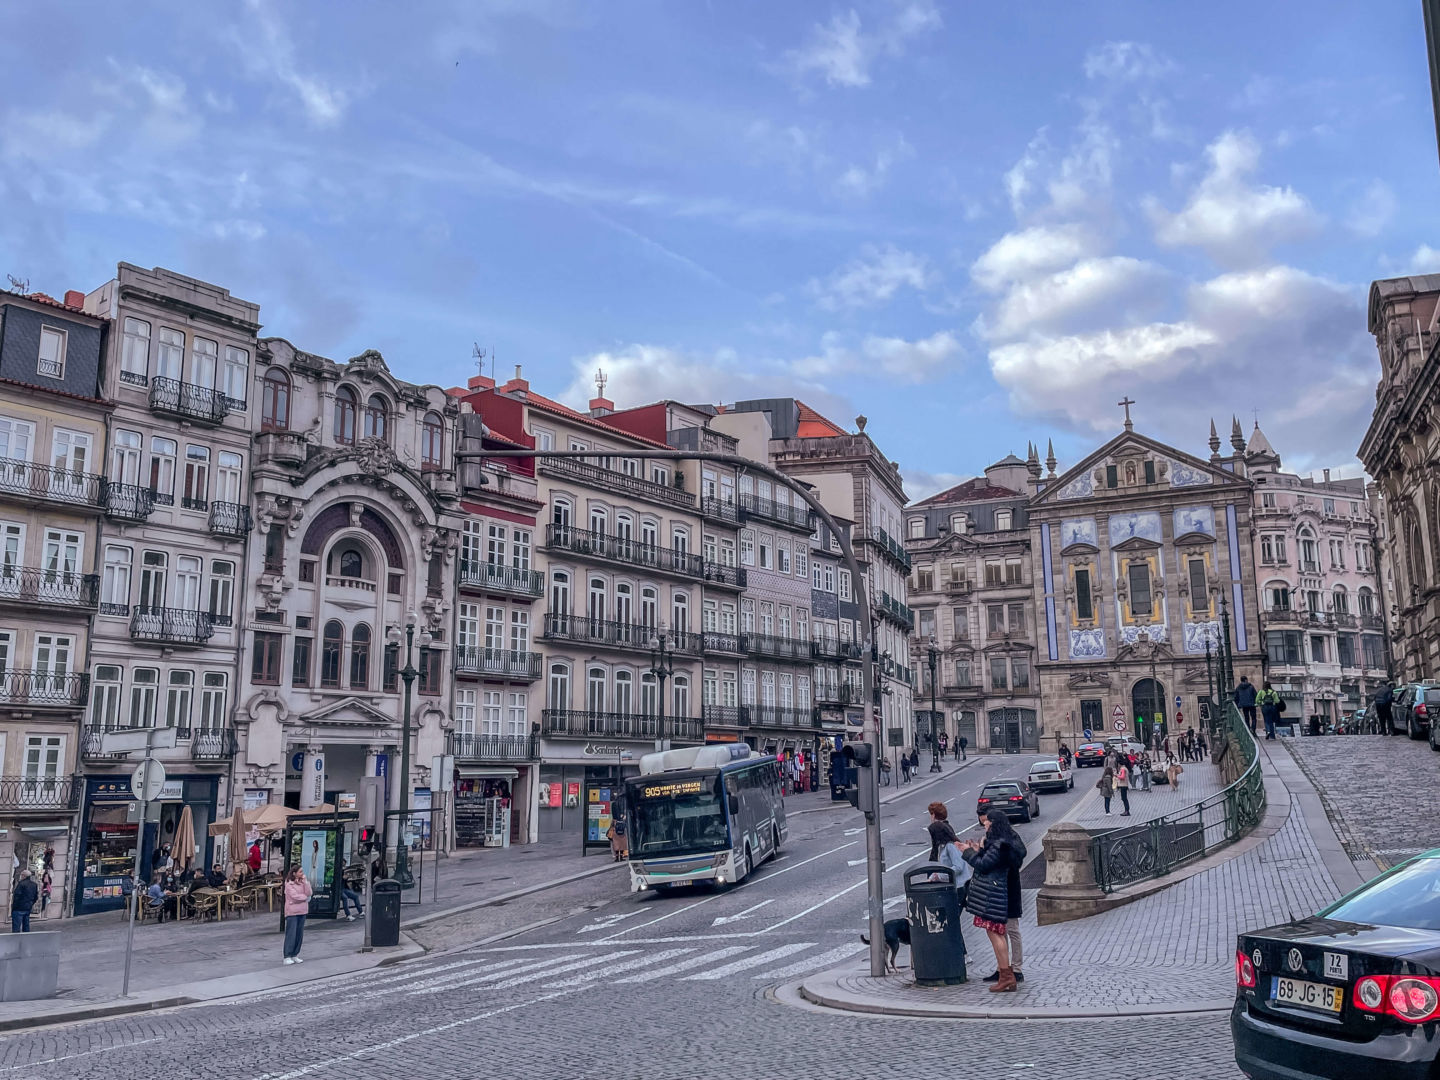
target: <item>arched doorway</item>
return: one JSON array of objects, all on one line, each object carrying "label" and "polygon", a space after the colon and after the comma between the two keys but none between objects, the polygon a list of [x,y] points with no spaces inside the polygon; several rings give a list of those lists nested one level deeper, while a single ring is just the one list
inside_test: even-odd
[{"label": "arched doorway", "polygon": [[1161,682],[1146,677],[1136,682],[1132,690],[1132,716],[1136,719],[1137,737],[1147,745],[1151,745],[1152,735],[1157,729],[1162,740],[1168,734],[1165,689]]},{"label": "arched doorway", "polygon": [[989,710],[988,717],[990,728],[990,749],[1013,753],[1038,749],[1038,727],[1036,710],[1008,707]]}]

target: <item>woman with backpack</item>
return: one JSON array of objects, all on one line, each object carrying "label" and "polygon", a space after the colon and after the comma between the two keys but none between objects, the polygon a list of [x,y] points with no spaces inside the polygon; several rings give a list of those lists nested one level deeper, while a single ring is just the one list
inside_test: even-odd
[{"label": "woman with backpack", "polygon": [[974,915],[974,925],[986,932],[997,961],[997,980],[990,988],[990,992],[1014,992],[1018,985],[1007,936],[1012,912],[1010,881],[1012,870],[1017,872],[1024,860],[1024,846],[1002,810],[990,810],[986,818],[986,835],[982,844],[971,840],[962,846],[962,857],[974,871],[968,887],[966,907]]}]

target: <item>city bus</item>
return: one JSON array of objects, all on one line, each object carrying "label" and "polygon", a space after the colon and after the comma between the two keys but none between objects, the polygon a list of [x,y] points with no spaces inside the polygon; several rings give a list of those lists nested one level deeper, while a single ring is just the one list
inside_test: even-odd
[{"label": "city bus", "polygon": [[629,864],[632,891],[666,890],[675,885],[706,881],[725,886],[745,880],[754,868],[777,854],[787,835],[778,761],[773,755],[758,755],[742,743],[678,749],[641,757],[640,776],[627,782]]}]

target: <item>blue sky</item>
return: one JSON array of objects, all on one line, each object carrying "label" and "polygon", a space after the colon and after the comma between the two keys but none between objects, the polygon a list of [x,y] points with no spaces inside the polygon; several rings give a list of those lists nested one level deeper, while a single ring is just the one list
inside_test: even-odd
[{"label": "blue sky", "polygon": [[338,359],[375,346],[404,378],[455,384],[474,371],[473,342],[492,352],[503,375],[519,362],[536,388],[583,405],[599,366],[622,406],[664,395],[701,401],[794,392],[848,425],[858,412],[918,496],[1052,436],[1064,466],[1119,429],[1118,398],[1129,393],[1142,431],[1202,453],[1210,416],[1260,422],[1292,468],[1354,465],[1379,373],[1363,310],[1371,279],[1440,267],[1436,151],[1419,4],[1412,1],[1205,4],[679,3],[495,0],[448,4],[293,4],[249,0],[228,5],[27,5],[8,13],[0,50],[0,269],[51,293],[100,284],[119,260],[176,268],[260,303],[267,332]]}]

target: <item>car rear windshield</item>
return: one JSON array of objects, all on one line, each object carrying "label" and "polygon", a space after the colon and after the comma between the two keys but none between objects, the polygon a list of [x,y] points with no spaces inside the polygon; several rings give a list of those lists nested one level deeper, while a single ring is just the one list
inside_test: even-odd
[{"label": "car rear windshield", "polygon": [[1354,922],[1435,931],[1440,929],[1440,858],[1422,858],[1374,881],[1356,895],[1335,905],[1321,913],[1325,917]]},{"label": "car rear windshield", "polygon": [[1440,687],[1428,688],[1424,691],[1424,701],[1428,704],[1440,703]]},{"label": "car rear windshield", "polygon": [[1018,785],[1014,784],[991,784],[985,786],[980,793],[981,797],[1012,796],[1020,794],[1020,789]]},{"label": "car rear windshield", "polygon": [[1059,766],[1058,762],[1052,761],[1042,761],[1032,765],[1030,770],[1032,773],[1041,772],[1048,772],[1059,771]]}]

